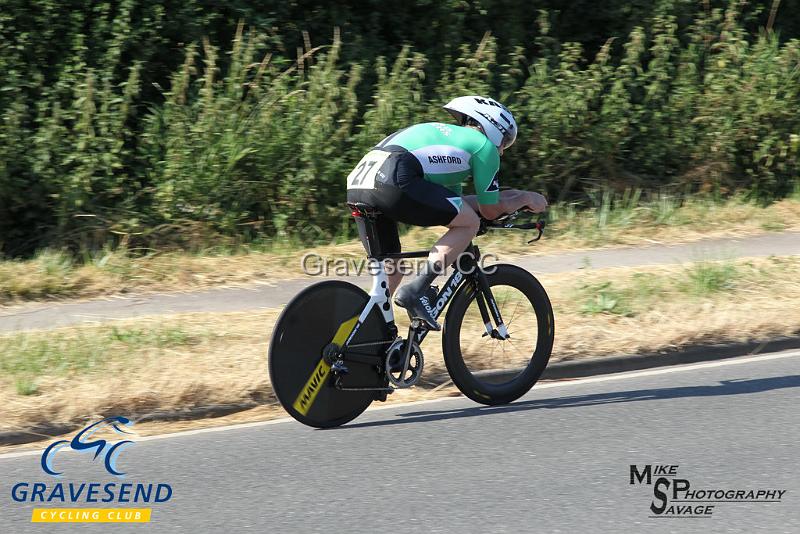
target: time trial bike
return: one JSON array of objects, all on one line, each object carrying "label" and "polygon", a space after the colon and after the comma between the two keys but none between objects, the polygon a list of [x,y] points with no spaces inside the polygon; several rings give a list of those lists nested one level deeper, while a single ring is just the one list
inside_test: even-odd
[{"label": "time trial bike", "polygon": [[[374,224],[379,211],[365,204],[351,203],[350,208],[365,237],[373,282],[369,294],[354,284],[339,280],[321,281],[301,291],[284,309],[274,328],[269,351],[269,373],[273,389],[280,403],[292,417],[304,424],[320,428],[340,426],[356,418],[375,400],[384,401],[395,389],[412,387],[419,382],[424,366],[422,344],[429,332],[421,321],[411,318],[406,338],[399,336],[393,313],[384,261],[427,257],[428,251],[384,253]],[[479,248],[473,242],[452,266],[452,273],[439,291],[431,296],[434,319],[446,309],[442,339],[442,350],[447,373],[461,392],[478,403],[496,405],[510,403],[529,391],[537,381],[547,365],[554,343],[554,319],[552,307],[544,288],[531,273],[515,265],[497,264],[482,268]],[[519,211],[492,221],[482,220],[478,235],[494,230],[535,230],[539,233],[530,243],[541,238],[545,221],[522,220],[526,212]]]}]

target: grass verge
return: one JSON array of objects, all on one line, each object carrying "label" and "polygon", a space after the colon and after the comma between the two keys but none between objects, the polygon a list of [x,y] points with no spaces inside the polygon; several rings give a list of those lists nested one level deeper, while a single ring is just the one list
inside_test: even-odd
[{"label": "grass verge", "polygon": [[[258,282],[270,284],[282,279],[303,277],[300,262],[305,253],[312,252],[328,257],[361,260],[365,254],[357,239],[348,242],[302,249],[277,244],[262,248],[207,249],[195,254],[180,252],[152,252],[143,255],[122,249],[88,253],[78,260],[60,251],[44,251],[28,261],[0,261],[0,305],[55,298],[81,298],[137,291],[173,291]],[[684,242],[710,237],[739,236],[773,231],[800,230],[800,199],[787,199],[765,207],[736,200],[721,203],[698,200],[679,202],[671,197],[661,197],[643,204],[635,194],[614,198],[607,194],[599,196],[596,208],[579,211],[569,205],[554,205],[550,214],[552,221],[545,239],[531,248],[522,234],[495,233],[480,238],[486,249],[498,254],[533,253],[555,253],[566,250],[613,246]],[[414,228],[403,239],[405,249],[428,248],[445,230],[441,228]]]},{"label": "grass verge", "polygon": [[[136,418],[157,410],[176,410],[217,404],[262,403],[259,418],[280,415],[267,378],[266,357],[270,331],[279,313],[278,309],[254,313],[190,314],[119,321],[110,324],[64,328],[55,330],[0,335],[0,390],[5,401],[0,408],[0,430],[27,428],[39,423],[81,422],[96,415],[118,413]],[[556,316],[556,342],[552,361],[674,348],[689,344],[738,341],[797,333],[800,322],[800,257],[775,257],[766,259],[692,263],[683,266],[583,271],[577,281],[575,272],[541,277],[554,305]],[[445,372],[437,334],[425,344],[426,377],[442,376]],[[395,395],[395,401],[431,394],[424,389]],[[452,388],[442,388],[438,394],[452,394]]]}]

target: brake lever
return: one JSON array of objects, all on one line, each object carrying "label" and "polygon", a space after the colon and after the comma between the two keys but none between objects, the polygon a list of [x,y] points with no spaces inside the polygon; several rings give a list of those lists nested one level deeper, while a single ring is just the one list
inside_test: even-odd
[{"label": "brake lever", "polygon": [[481,228],[477,235],[481,235],[491,228],[526,230],[535,229],[538,231],[538,235],[534,238],[526,242],[530,244],[541,239],[546,223],[546,218],[541,218],[535,222],[519,224],[515,224],[513,219],[527,210],[518,210],[515,212],[499,217],[495,220],[482,223]]}]

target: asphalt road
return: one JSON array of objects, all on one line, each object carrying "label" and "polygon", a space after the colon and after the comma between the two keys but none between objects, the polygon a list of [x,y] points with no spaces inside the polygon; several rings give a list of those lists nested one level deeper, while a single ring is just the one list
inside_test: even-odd
[{"label": "asphalt road", "polygon": [[[280,281],[274,284],[231,288],[222,288],[192,292],[115,296],[101,299],[73,302],[32,303],[9,307],[0,306],[0,332],[35,329],[44,329],[80,323],[105,321],[147,315],[199,312],[229,312],[276,308],[282,307],[299,291],[323,278],[308,276],[300,279]],[[711,239],[680,245],[656,245],[645,247],[605,249],[573,252],[551,255],[531,255],[514,258],[510,261],[536,274],[565,272],[579,269],[665,265],[704,260],[800,254],[800,232],[786,232],[739,238]],[[365,276],[352,276],[345,279],[367,288],[371,281]],[[500,262],[509,261],[501,257]]]},{"label": "asphalt road", "polygon": [[[614,532],[800,532],[800,410],[800,350],[723,361],[538,385],[524,399],[506,407],[482,408],[460,397],[369,411],[348,426],[328,431],[313,430],[292,421],[191,432],[158,439],[142,439],[123,452],[119,464],[128,471],[128,482],[168,482],[175,492],[170,502],[155,505],[150,525],[114,525],[113,532],[316,532]],[[694,489],[785,489],[781,502],[717,502],[711,518],[651,518],[652,486],[629,483],[630,464],[673,464]],[[0,457],[0,529],[4,532],[105,532],[113,529],[99,525],[31,525],[31,505],[11,502],[11,486],[20,481],[56,483],[40,470],[38,451],[29,455]],[[62,453],[57,464],[66,473],[61,482],[106,481],[98,462],[85,455]]]}]

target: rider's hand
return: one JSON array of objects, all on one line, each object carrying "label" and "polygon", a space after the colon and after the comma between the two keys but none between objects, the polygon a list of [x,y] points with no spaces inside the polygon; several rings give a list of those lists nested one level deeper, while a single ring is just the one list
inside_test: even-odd
[{"label": "rider's hand", "polygon": [[547,209],[548,205],[547,201],[544,196],[538,193],[534,192],[527,192],[527,197],[526,201],[525,208],[526,209],[535,213],[539,213],[543,212]]}]

